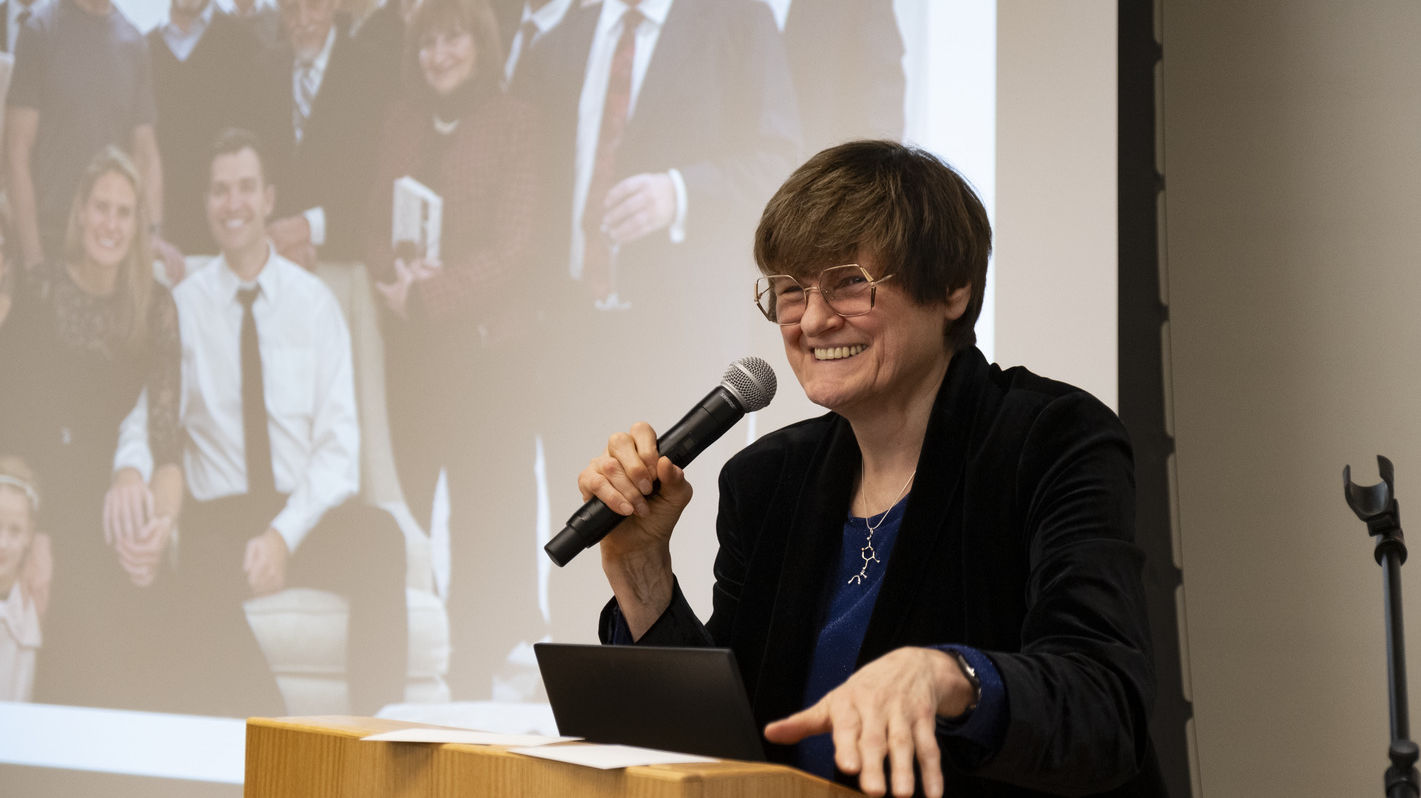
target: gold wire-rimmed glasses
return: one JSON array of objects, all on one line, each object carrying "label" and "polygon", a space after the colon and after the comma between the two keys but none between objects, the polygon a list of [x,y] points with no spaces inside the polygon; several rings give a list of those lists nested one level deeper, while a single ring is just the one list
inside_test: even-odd
[{"label": "gold wire-rimmed glasses", "polygon": [[859,264],[845,264],[824,269],[820,274],[816,285],[807,288],[791,275],[769,275],[757,279],[755,285],[755,304],[770,322],[785,326],[799,323],[807,307],[809,291],[818,291],[831,310],[841,317],[861,316],[871,312],[875,302],[877,285],[891,278],[891,274],[875,279]]}]

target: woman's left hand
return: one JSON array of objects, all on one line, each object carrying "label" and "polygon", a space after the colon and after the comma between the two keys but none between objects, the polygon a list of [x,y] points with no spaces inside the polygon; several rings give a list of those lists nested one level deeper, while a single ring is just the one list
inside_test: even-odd
[{"label": "woman's left hand", "polygon": [[934,649],[907,647],[892,651],[863,667],[812,707],[766,726],[765,737],[773,743],[793,744],[813,735],[833,732],[836,766],[845,773],[859,774],[860,790],[871,796],[883,796],[886,790],[884,762],[887,758],[893,796],[912,796],[915,784],[913,766],[915,759],[923,778],[923,789],[928,798],[940,798],[944,789],[936,731],[936,718],[961,716],[973,701],[973,688],[951,655]]}]

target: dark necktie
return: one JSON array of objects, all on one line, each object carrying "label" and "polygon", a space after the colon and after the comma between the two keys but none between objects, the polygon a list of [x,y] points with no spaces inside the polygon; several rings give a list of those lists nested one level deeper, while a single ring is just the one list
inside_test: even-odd
[{"label": "dark necktie", "polygon": [[242,401],[248,494],[269,495],[275,491],[267,413],[265,402],[262,362],[253,305],[260,294],[260,287],[238,289],[237,299],[244,306],[241,334]]},{"label": "dark necktie", "polygon": [[611,289],[611,243],[600,228],[605,212],[605,198],[615,183],[617,154],[628,118],[637,30],[644,16],[633,4],[624,14],[621,21],[622,31],[613,55],[592,174],[582,218],[584,245],[582,279],[597,298],[605,297]]}]

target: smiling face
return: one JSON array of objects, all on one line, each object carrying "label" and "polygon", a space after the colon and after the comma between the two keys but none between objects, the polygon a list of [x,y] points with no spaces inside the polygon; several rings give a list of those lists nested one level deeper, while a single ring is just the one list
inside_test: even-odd
[{"label": "smiling face", "polygon": [[260,158],[250,147],[244,147],[234,152],[218,154],[212,161],[207,199],[207,215],[211,232],[220,249],[230,262],[236,262],[266,245],[265,223],[274,206],[275,189],[266,183]]},{"label": "smiling face", "polygon": [[8,486],[0,486],[0,594],[7,594],[16,581],[21,564],[33,538],[34,531],[30,502],[23,492]]},{"label": "smiling face", "polygon": [[83,205],[78,218],[83,256],[91,266],[117,269],[128,253],[136,231],[137,195],[134,185],[123,175],[117,172],[107,172],[97,179]]},{"label": "smiling face", "polygon": [[[800,323],[780,327],[787,358],[808,399],[850,419],[874,414],[936,390],[952,356],[943,337],[946,325],[964,313],[968,291],[962,288],[940,303],[917,304],[889,280],[878,287],[874,308],[863,316],[839,317],[816,292],[809,292],[808,303]],[[876,279],[888,272],[866,255],[858,260]]]},{"label": "smiling face", "polygon": [[420,67],[428,86],[439,96],[448,96],[474,76],[477,53],[473,35],[464,30],[445,28],[435,28],[420,36],[418,56]]}]

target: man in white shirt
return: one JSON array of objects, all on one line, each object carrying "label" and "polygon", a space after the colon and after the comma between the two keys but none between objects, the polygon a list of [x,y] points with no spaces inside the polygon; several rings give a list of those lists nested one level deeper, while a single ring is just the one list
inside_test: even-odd
[{"label": "man in white shirt", "polygon": [[[359,477],[359,441],[349,333],[337,301],[323,282],[278,254],[267,236],[266,221],[275,203],[275,188],[267,183],[257,140],[245,131],[227,131],[213,148],[206,215],[221,255],[174,290],[183,344],[183,391],[180,415],[185,436],[184,469],[189,497],[180,521],[180,574],[192,627],[183,634],[203,644],[190,646],[204,680],[216,684],[211,672],[251,671],[253,641],[241,620],[241,600],[298,585],[338,591],[350,601],[348,665],[353,710],[372,713],[385,703],[401,700],[406,658],[404,537],[389,514],[355,501]],[[225,703],[240,710],[271,697],[272,678],[263,666],[260,673],[233,673],[222,681]],[[115,468],[142,470],[147,464],[145,414],[135,412],[124,423]],[[246,696],[231,681],[251,687]]]}]

